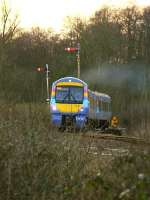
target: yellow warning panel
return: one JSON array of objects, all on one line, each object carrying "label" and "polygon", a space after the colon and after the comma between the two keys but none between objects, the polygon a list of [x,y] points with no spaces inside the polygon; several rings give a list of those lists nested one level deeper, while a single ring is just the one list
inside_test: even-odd
[{"label": "yellow warning panel", "polygon": [[78,112],[81,110],[82,106],[82,104],[68,104],[56,103],[56,105],[57,109],[61,112],[73,113]]},{"label": "yellow warning panel", "polygon": [[119,122],[119,121],[118,117],[114,116],[113,116],[111,120],[111,126],[115,128],[116,127],[118,126]]}]

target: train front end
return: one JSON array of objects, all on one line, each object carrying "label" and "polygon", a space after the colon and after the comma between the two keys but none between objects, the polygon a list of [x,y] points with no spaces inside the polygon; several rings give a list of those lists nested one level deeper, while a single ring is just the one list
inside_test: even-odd
[{"label": "train front end", "polygon": [[60,128],[65,128],[69,126],[71,126],[77,128],[84,128],[86,124],[89,111],[88,92],[87,84],[81,80],[76,78],[71,77],[67,77],[58,80],[53,83],[52,88],[50,104],[51,114],[51,118],[52,124]]}]

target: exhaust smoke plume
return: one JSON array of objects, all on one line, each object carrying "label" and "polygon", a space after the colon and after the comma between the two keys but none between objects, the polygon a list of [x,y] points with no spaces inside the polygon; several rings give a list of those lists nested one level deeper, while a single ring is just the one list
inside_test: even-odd
[{"label": "exhaust smoke plume", "polygon": [[102,84],[108,86],[116,87],[119,88],[124,86],[125,85],[129,85],[127,86],[131,89],[138,90],[144,89],[146,85],[150,82],[150,75],[149,71],[150,71],[146,65],[125,65],[127,64],[121,65],[105,65],[107,64],[99,66],[98,66],[84,73],[84,77],[83,79],[89,84],[94,84],[98,85]]}]

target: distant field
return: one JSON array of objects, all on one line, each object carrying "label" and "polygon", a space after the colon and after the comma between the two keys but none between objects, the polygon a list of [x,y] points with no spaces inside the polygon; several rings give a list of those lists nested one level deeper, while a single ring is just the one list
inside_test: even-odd
[{"label": "distant field", "polygon": [[31,200],[62,199],[89,200],[102,199],[106,200],[113,199],[131,199],[148,200],[150,196],[150,192],[149,188],[150,182],[150,147],[135,146],[118,142],[106,141],[97,141],[90,139],[83,139],[80,134],[70,133],[60,133],[55,128],[50,125],[50,121],[48,105],[44,104],[20,104],[16,105],[10,104],[0,104],[0,178],[0,199],[14,200],[27,199]]}]

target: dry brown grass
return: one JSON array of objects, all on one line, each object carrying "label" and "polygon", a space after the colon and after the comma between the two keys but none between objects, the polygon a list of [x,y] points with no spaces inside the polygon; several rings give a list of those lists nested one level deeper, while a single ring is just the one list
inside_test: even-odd
[{"label": "dry brown grass", "polygon": [[[47,105],[43,104],[38,104],[4,105],[4,104],[0,106],[0,160],[0,200],[15,200],[25,199],[33,200],[50,200],[57,199],[61,200],[68,199],[90,200],[95,199],[102,199],[106,200],[113,199],[139,199],[147,200],[150,196],[149,188],[150,182],[150,164],[149,149],[125,146],[122,148],[128,148],[130,152],[128,155],[101,156],[105,147],[117,148],[118,146],[123,144],[107,142],[105,141],[96,142],[92,140],[86,140],[80,137],[80,135],[59,132],[50,125],[49,114]],[[93,147],[96,147],[96,153],[94,152]]]}]

